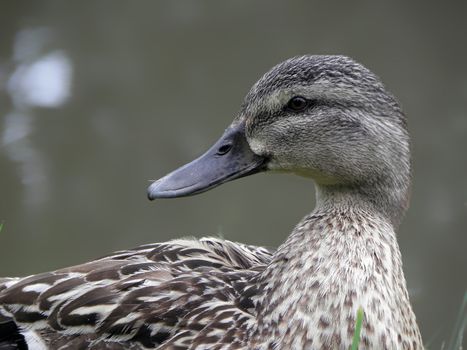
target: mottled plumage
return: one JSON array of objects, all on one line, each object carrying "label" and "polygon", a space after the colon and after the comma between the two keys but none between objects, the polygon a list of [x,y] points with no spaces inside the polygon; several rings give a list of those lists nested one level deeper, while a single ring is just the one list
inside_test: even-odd
[{"label": "mottled plumage", "polygon": [[[18,324],[37,333],[52,348],[68,347],[72,344],[89,348],[127,348],[134,342],[133,348],[141,346],[152,348],[174,336],[174,343],[180,342],[208,325],[211,332],[217,328],[222,332],[228,328],[220,321],[225,314],[239,319],[250,317],[251,300],[245,293],[251,278],[269,262],[272,254],[268,250],[212,238],[198,240],[176,240],[165,243],[145,245],[132,250],[122,251],[85,264],[19,279],[3,280],[0,288],[8,288],[8,292],[0,295],[0,303],[5,314],[11,314]],[[0,333],[10,325],[0,324]],[[115,345],[106,343],[110,339],[117,341]],[[89,332],[89,336],[75,336]]]},{"label": "mottled plumage", "polygon": [[312,178],[316,184],[317,204],[313,212],[301,220],[283,244],[275,251],[213,238],[175,240],[164,243],[151,244],[120,252],[77,266],[23,278],[0,278],[0,349],[194,349],[348,349],[352,340],[358,307],[365,310],[360,349],[423,349],[422,341],[409,300],[395,231],[408,205],[408,192],[410,185],[410,153],[405,118],[396,100],[389,94],[376,76],[359,64],[344,56],[302,56],[285,61],[264,75],[253,87],[246,97],[239,114],[218,142],[200,158],[155,182],[149,189],[149,199],[197,194],[233,179],[262,171],[289,172]]}]

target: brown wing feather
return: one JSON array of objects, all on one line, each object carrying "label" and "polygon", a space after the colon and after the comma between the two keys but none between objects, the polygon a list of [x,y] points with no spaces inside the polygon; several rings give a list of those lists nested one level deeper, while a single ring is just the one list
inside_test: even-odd
[{"label": "brown wing feather", "polygon": [[[213,238],[198,240],[177,240],[165,243],[145,245],[131,250],[121,251],[91,262],[49,273],[40,274],[20,279],[0,279],[0,314],[5,318],[15,321],[20,328],[35,331],[49,348],[53,343],[58,349],[60,344],[85,344],[89,348],[102,349],[114,344],[116,349],[122,344],[145,347],[183,343],[201,335],[205,342],[211,338],[214,343],[226,335],[232,325],[225,321],[229,319],[246,321],[251,310],[250,293],[243,296],[247,283],[270,259],[272,253],[263,248],[248,246]],[[209,325],[210,332],[202,331]]]}]

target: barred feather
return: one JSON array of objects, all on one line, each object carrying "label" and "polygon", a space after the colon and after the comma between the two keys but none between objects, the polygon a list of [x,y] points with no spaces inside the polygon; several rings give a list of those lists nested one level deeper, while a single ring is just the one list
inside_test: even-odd
[{"label": "barred feather", "polygon": [[198,240],[176,240],[165,243],[146,245],[133,249],[118,252],[85,264],[19,279],[4,279],[0,281],[0,309],[5,321],[12,320],[23,329],[36,332],[50,348],[73,346],[99,349],[104,348],[114,349],[123,348],[153,348],[161,344],[181,344],[193,338],[193,334],[207,328],[206,337],[216,343],[219,337],[215,330],[223,334],[235,325],[230,320],[235,319],[239,322],[247,322],[251,317],[247,307],[252,303],[241,299],[249,278],[271,260],[272,253],[264,248],[254,247],[212,238]]}]

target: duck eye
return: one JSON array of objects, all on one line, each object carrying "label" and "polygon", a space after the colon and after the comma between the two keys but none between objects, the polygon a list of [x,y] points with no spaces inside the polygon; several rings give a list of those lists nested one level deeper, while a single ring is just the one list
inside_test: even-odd
[{"label": "duck eye", "polygon": [[308,105],[308,100],[303,97],[299,96],[294,96],[296,97],[291,98],[287,104],[287,109],[294,111],[303,111]]}]

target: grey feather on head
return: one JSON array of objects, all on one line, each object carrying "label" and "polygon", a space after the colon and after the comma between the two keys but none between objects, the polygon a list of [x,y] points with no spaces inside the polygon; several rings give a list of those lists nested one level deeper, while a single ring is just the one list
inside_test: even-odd
[{"label": "grey feather on head", "polygon": [[[408,205],[410,182],[410,160],[409,137],[406,125],[406,119],[397,101],[385,88],[379,78],[362,65],[345,56],[324,56],[315,55],[296,57],[283,62],[274,67],[255,84],[247,95],[235,122],[245,121],[247,139],[253,152],[259,155],[267,155],[269,159],[268,170],[291,172],[312,178],[317,186],[318,206],[330,203],[339,203],[344,206],[367,206],[384,214],[396,227]],[[291,106],[293,98],[301,98],[301,106]],[[336,201],[337,196],[343,200]]]}]

